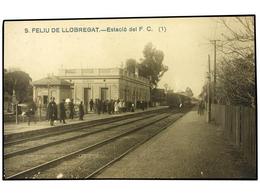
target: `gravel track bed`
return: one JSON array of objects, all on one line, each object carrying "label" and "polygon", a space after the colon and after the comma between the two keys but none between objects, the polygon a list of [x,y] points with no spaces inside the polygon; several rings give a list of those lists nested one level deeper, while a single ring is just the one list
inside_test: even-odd
[{"label": "gravel track bed", "polygon": [[60,179],[64,178],[69,179],[85,178],[85,177],[106,164],[111,161],[115,158],[119,156],[130,148],[143,141],[162,131],[161,127],[166,125],[179,118],[183,114],[174,114],[168,118],[158,122],[151,126],[142,129],[136,132],[115,140],[113,142],[106,144],[91,151],[80,154],[71,159],[62,162],[56,166],[50,168],[44,171],[38,173],[30,178],[37,179],[46,179],[55,178]]}]

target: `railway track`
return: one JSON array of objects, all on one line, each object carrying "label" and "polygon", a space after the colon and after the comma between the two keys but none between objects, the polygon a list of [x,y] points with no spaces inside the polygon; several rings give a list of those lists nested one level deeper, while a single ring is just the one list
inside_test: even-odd
[{"label": "railway track", "polygon": [[22,134],[18,133],[20,135],[8,135],[4,137],[4,147],[11,145],[22,143],[27,141],[40,139],[51,136],[58,135],[62,134],[66,132],[70,132],[75,131],[75,129],[79,130],[89,128],[106,124],[108,124],[126,119],[134,118],[139,116],[143,116],[148,114],[164,112],[168,109],[166,107],[165,109],[159,110],[152,110],[152,111],[136,113],[128,115],[119,116],[108,118],[92,121],[84,122],[75,124],[60,126],[55,127],[57,128],[47,128],[42,131],[35,131],[27,133]]},{"label": "railway track", "polygon": [[[89,178],[94,176],[102,170],[128,153],[152,137],[160,132],[179,118],[182,114],[168,112],[164,113],[151,114],[148,116],[141,116],[116,123],[117,122],[112,123],[106,127],[104,124],[99,126],[101,128],[85,132],[81,134],[67,137],[58,141],[55,141],[26,149],[5,154],[4,164],[5,170],[5,179],[24,179],[59,178]],[[82,167],[82,163],[85,164],[84,167],[88,167],[87,170],[81,171],[75,171],[78,167]],[[29,158],[37,159],[35,162]],[[49,138],[53,138],[53,136],[49,136]],[[117,151],[109,151],[114,149]]]},{"label": "railway track", "polygon": [[139,142],[130,147],[126,150],[117,156],[116,156],[110,160],[108,162],[104,163],[104,165],[97,169],[89,173],[83,178],[88,179],[94,178],[103,170],[107,168],[117,161],[119,160],[129,153],[137,148],[141,145],[143,144],[152,138],[165,129],[176,121],[180,116],[178,117],[164,125],[161,126],[157,131],[153,132],[154,133],[150,135]]},{"label": "railway track", "polygon": [[[102,124],[96,124],[91,126],[83,127],[77,129],[64,131],[65,132],[52,133],[51,135],[51,133],[47,135],[29,138],[28,137],[27,142],[26,144],[21,144],[25,142],[25,140],[21,141],[20,140],[15,142],[15,143],[7,145],[4,150],[4,159],[6,159],[14,156],[23,154],[35,151],[62,143],[76,139],[88,136],[92,134],[98,133],[102,131],[107,131],[113,128],[122,126],[130,124],[156,115],[155,113],[152,113],[148,115],[144,117],[145,116],[139,116],[128,119],[124,119],[120,121],[115,121],[112,124],[107,122]],[[43,139],[45,140],[39,140],[40,138],[39,137],[45,138]],[[32,147],[29,145],[33,145]],[[50,138],[52,139],[47,139]]]}]

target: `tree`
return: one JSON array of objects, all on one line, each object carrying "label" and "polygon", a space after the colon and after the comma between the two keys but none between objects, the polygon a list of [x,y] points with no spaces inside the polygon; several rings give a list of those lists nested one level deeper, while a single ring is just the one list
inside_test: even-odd
[{"label": "tree", "polygon": [[15,91],[16,96],[17,100],[22,102],[27,99],[28,96],[32,94],[32,88],[30,83],[32,80],[30,76],[26,73],[22,71],[18,71],[10,72],[5,71],[4,74],[4,92],[5,92],[10,95],[13,95],[13,91]]},{"label": "tree", "polygon": [[190,87],[187,87],[185,91],[185,94],[190,97],[194,96],[193,95],[193,93]]},{"label": "tree", "polygon": [[216,97],[218,102],[226,104],[239,105],[243,105],[248,106],[255,107],[255,58],[254,47],[255,49],[254,40],[254,22],[253,17],[237,17],[228,20],[226,19],[220,19],[222,23],[226,30],[223,34],[222,32],[223,39],[222,43],[218,47],[218,51],[220,51],[222,55],[221,56],[219,62],[217,74],[218,80],[216,90]]},{"label": "tree", "polygon": [[151,83],[153,88],[156,87],[160,79],[163,75],[168,69],[168,67],[164,65],[163,64],[164,54],[161,50],[157,50],[153,45],[152,43],[148,43],[145,47],[143,51],[144,59],[141,60],[141,62],[138,67],[139,67],[139,75],[144,77],[150,80],[150,84]]},{"label": "tree", "polygon": [[[217,49],[223,53],[225,58],[247,58],[249,54],[253,54],[255,45],[254,44],[254,22],[253,17],[235,17],[235,18],[228,19],[222,18],[219,20],[226,30],[222,35],[223,39],[219,48]],[[251,59],[247,59],[253,64],[254,64],[254,54]]]},{"label": "tree", "polygon": [[165,90],[166,94],[169,88],[169,86],[166,82],[164,85]]},{"label": "tree", "polygon": [[128,72],[135,74],[136,69],[138,65],[137,66],[137,61],[135,59],[129,58],[131,59],[127,59],[126,62],[126,68]]},{"label": "tree", "polygon": [[[224,102],[228,104],[237,105],[241,105],[250,106],[254,107],[255,103],[255,70],[253,66],[249,62],[250,60],[241,57],[241,58],[230,59],[230,60],[223,62],[219,69],[219,82],[217,87],[218,93],[218,98],[220,102]],[[247,57],[250,58],[252,57]]]}]

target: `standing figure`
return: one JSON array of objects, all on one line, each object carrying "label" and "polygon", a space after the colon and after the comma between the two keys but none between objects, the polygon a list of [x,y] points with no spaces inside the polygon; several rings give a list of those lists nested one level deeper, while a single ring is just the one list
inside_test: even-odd
[{"label": "standing figure", "polygon": [[66,124],[65,119],[66,115],[65,106],[65,100],[63,99],[59,105],[59,115],[60,123],[63,122],[63,124]]},{"label": "standing figure", "polygon": [[123,101],[119,100],[118,105],[118,112],[121,113],[122,111],[122,102]]},{"label": "standing figure", "polygon": [[141,101],[140,105],[141,103],[141,108],[144,112],[145,106],[144,101]]},{"label": "standing figure", "polygon": [[55,98],[53,97],[51,97],[51,99],[50,103],[49,103],[47,108],[48,118],[50,121],[50,125],[53,126],[54,124],[54,120],[57,120],[57,106],[55,102]]},{"label": "standing figure", "polygon": [[116,102],[115,100],[114,106],[114,110],[115,114],[118,114],[119,112],[119,100],[117,100]]},{"label": "standing figure", "polygon": [[92,98],[89,103],[90,107],[90,111],[92,112],[94,103]]},{"label": "standing figure", "polygon": [[122,111],[125,112],[126,112],[126,104],[124,100],[122,100]]},{"label": "standing figure", "polygon": [[102,101],[102,105],[103,109],[102,107],[102,113],[105,114],[103,113],[107,112],[107,101],[105,100]]},{"label": "standing figure", "polygon": [[28,118],[28,126],[30,126],[31,119],[33,118],[35,124],[36,122],[35,113],[37,109],[37,108],[35,103],[32,99],[28,106],[28,110],[27,110],[26,114]]},{"label": "standing figure", "polygon": [[100,99],[97,99],[97,111],[100,116],[101,113],[102,103]]},{"label": "standing figure", "polygon": [[71,99],[71,102],[69,104],[69,108],[70,114],[69,118],[72,119],[74,118],[74,106],[73,99]]},{"label": "standing figure", "polygon": [[113,102],[110,100],[112,99],[108,100],[107,104],[107,108],[108,114],[111,114],[111,103]]},{"label": "standing figure", "polygon": [[95,99],[94,106],[94,113],[97,113],[98,112],[97,107],[98,107],[98,103],[97,99]]},{"label": "standing figure", "polygon": [[111,114],[114,114],[114,106],[115,102],[112,98],[111,101],[111,106],[110,104],[111,108],[110,106]]},{"label": "standing figure", "polygon": [[135,107],[134,103],[131,103],[131,112],[134,112],[135,111]]},{"label": "standing figure", "polygon": [[205,105],[204,107],[204,102],[202,100],[199,102],[198,109],[198,113],[199,115],[203,115],[204,113]]},{"label": "standing figure", "polygon": [[104,100],[99,100],[101,101],[101,105],[100,109],[101,113],[105,114],[104,113]]},{"label": "standing figure", "polygon": [[84,113],[83,102],[81,101],[79,105],[79,120],[83,120]]}]

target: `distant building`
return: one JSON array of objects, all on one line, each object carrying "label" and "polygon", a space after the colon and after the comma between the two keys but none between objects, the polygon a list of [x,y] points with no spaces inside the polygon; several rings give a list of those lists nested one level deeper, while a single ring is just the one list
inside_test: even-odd
[{"label": "distant building", "polygon": [[155,88],[153,90],[152,88],[151,97],[151,98],[154,104],[155,103],[157,105],[165,105],[166,103],[166,96],[165,89]]},{"label": "distant building", "polygon": [[70,98],[74,99],[74,103],[79,104],[82,100],[86,107],[91,99],[96,100],[94,99],[108,100],[113,99],[115,100],[120,99],[126,101],[130,101],[135,103],[135,106],[137,101],[150,101],[150,84],[148,80],[139,76],[136,74],[132,74],[121,68],[107,68],[105,69],[60,69],[58,75],[51,81],[47,78],[42,79],[38,81],[33,82],[34,88],[34,98],[40,96],[44,100],[46,100],[46,97],[55,96],[58,103],[62,99]]}]

